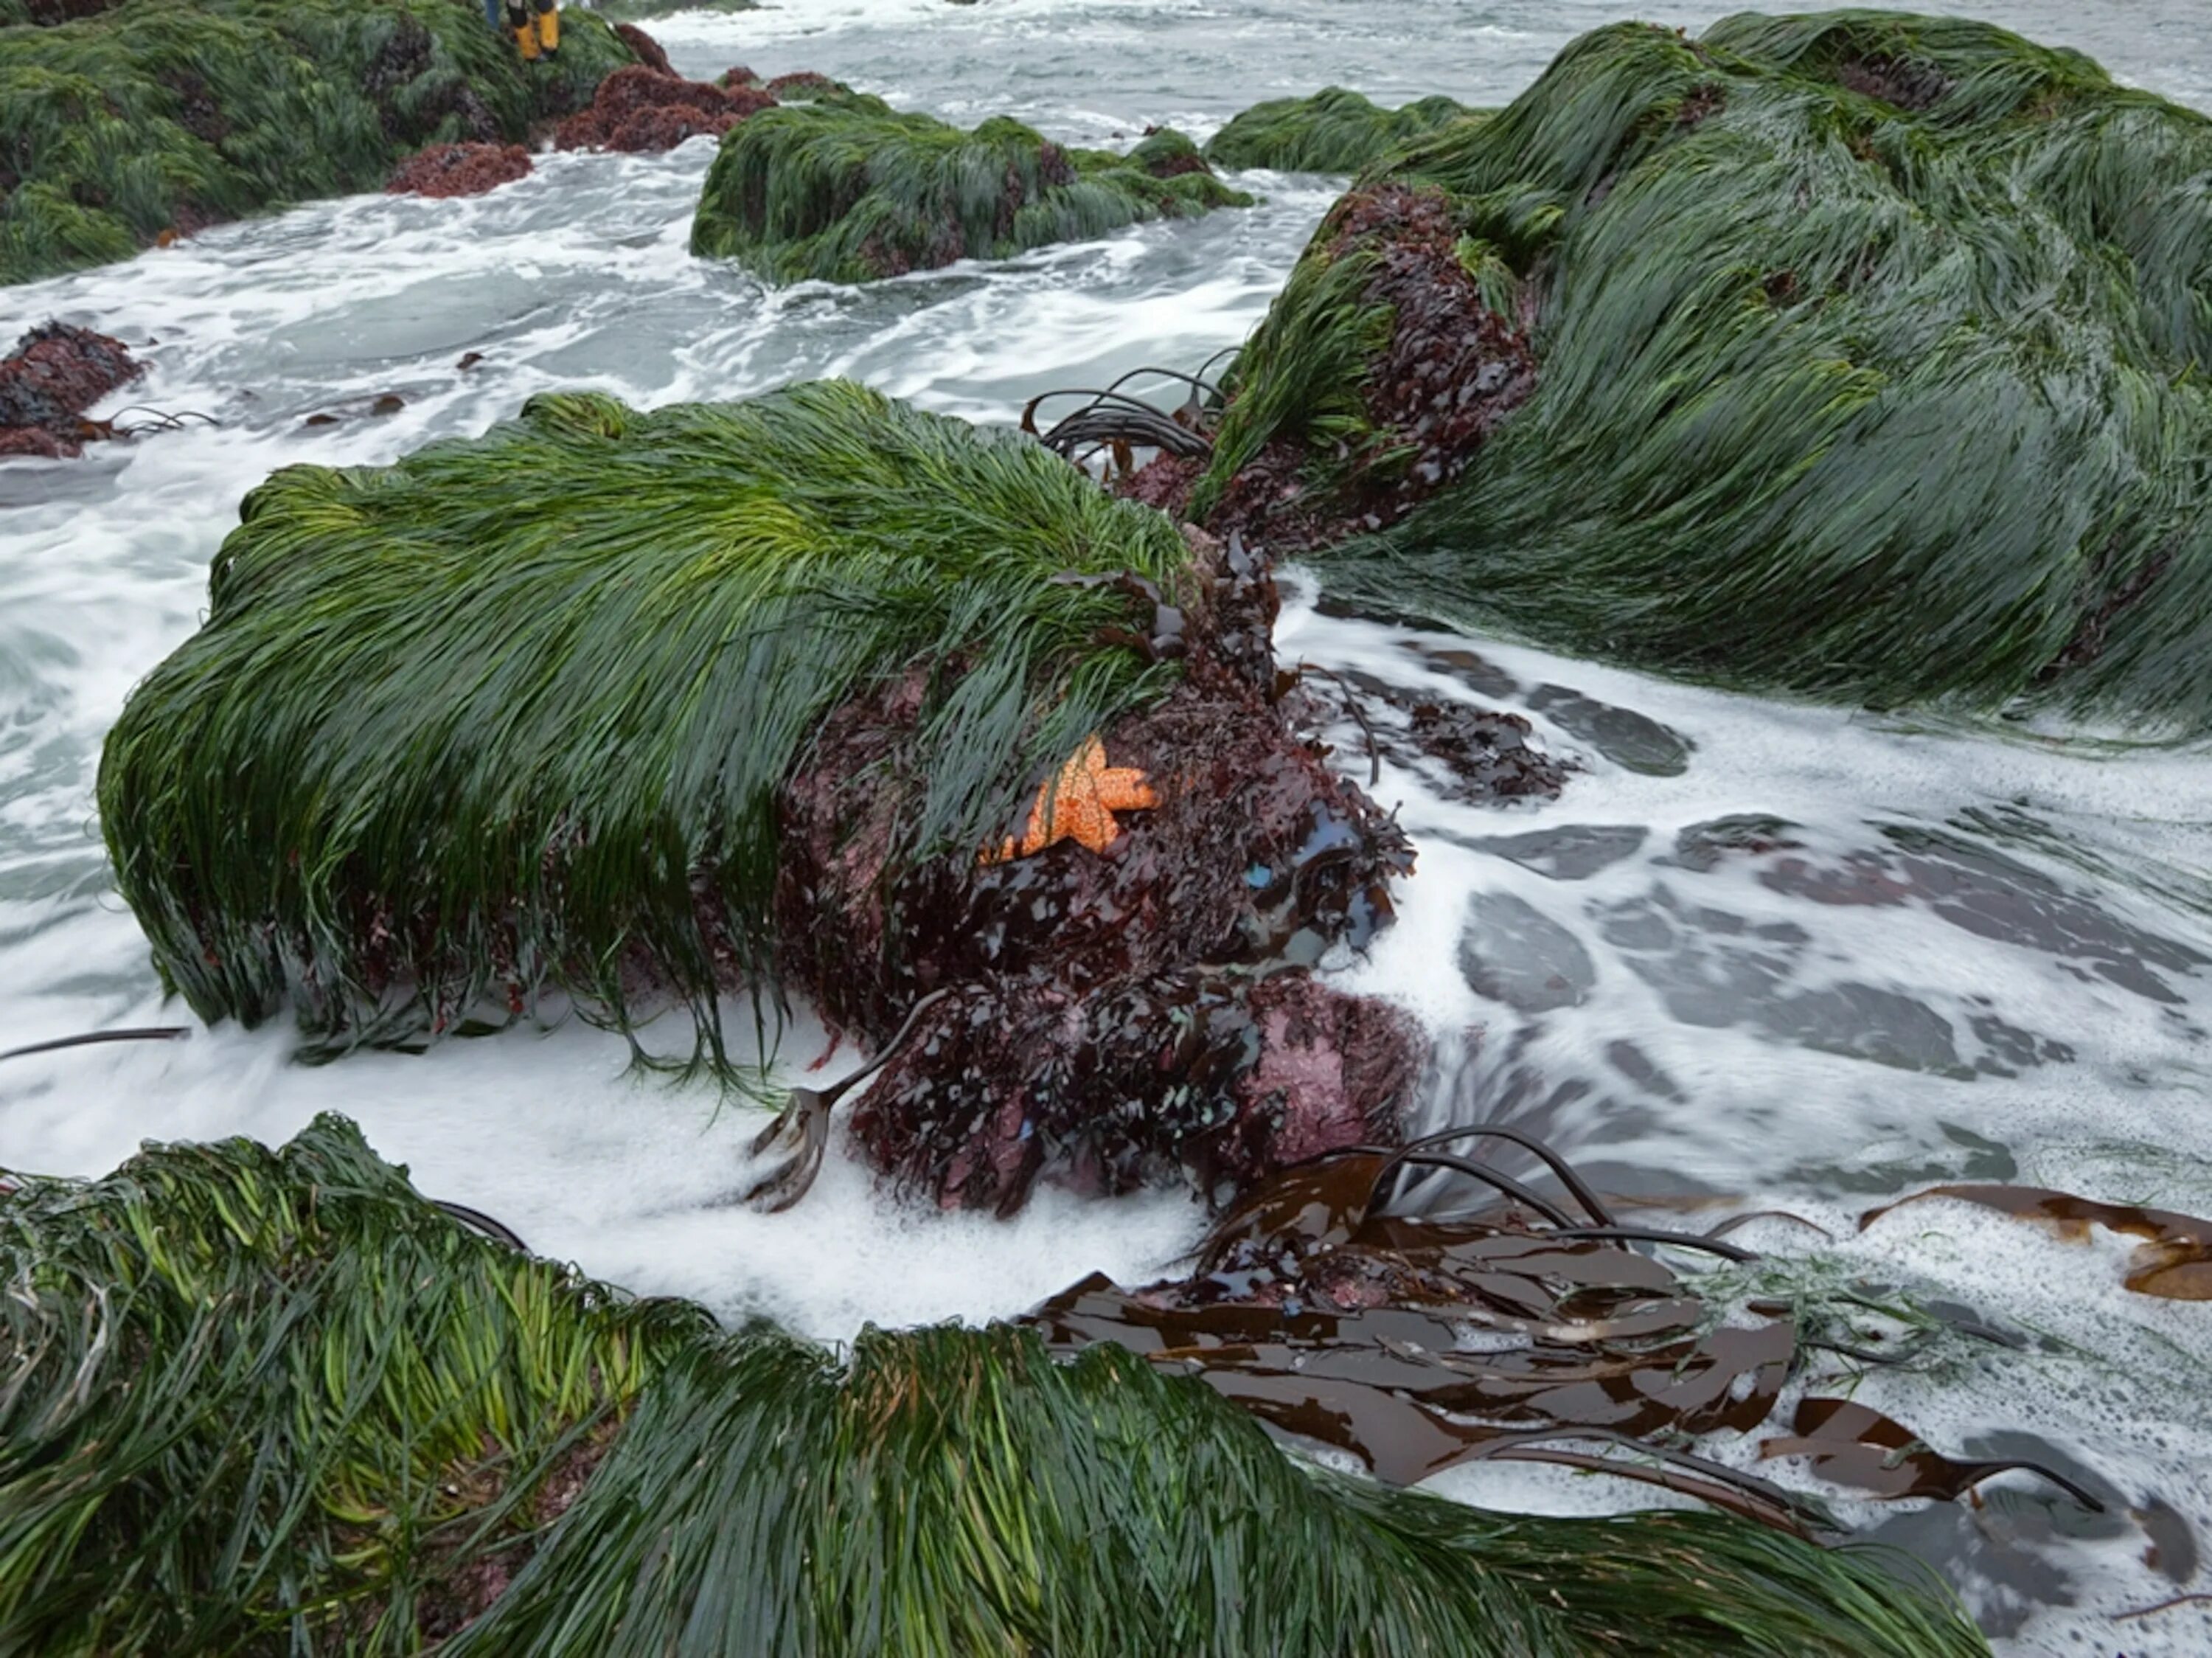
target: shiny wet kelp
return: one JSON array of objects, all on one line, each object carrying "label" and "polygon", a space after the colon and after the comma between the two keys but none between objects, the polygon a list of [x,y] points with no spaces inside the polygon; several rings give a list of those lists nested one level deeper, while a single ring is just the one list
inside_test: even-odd
[{"label": "shiny wet kelp", "polygon": [[[1373,599],[1517,630],[1549,643],[1718,681],[1887,704],[1929,699],[2152,716],[2196,731],[2212,722],[2212,528],[2202,454],[2212,441],[2212,300],[2206,265],[2212,119],[2112,82],[2088,60],[1978,23],[1873,12],[1725,19],[1698,38],[1628,23],[1581,38],[1509,109],[1419,139],[1338,206],[1240,359],[1199,511],[1306,543],[1352,539],[1325,556],[1330,580]],[[1414,335],[1442,339],[1463,368],[1425,379]]]},{"label": "shiny wet kelp", "polygon": [[160,239],[311,198],[378,189],[402,156],[429,143],[521,141],[534,125],[586,103],[600,79],[633,58],[605,22],[582,9],[571,13],[557,63],[523,64],[511,43],[486,27],[480,9],[447,0],[130,0],[117,8],[54,27],[0,26],[0,283],[17,282],[131,255]]},{"label": "shiny wet kelp", "polygon": [[1973,1654],[1984,1649],[1970,1626],[1896,1556],[1817,1547],[1723,1515],[1673,1513],[1587,1521],[1495,1516],[1287,1459],[1232,1405],[1109,1344],[1057,1363],[1024,1331],[866,1332],[846,1358],[764,1330],[726,1336],[688,1304],[635,1301],[470,1231],[422,1199],[341,1119],[325,1117],[278,1153],[242,1142],[151,1149],[98,1183],[13,1179],[0,1198],[0,1622],[10,1649],[58,1654],[143,1651],[570,1654],[1194,1652],[1341,1655]]},{"label": "shiny wet kelp", "polygon": [[483,1012],[520,1016],[555,988],[617,1025],[669,1004],[690,1010],[703,1059],[724,1056],[716,993],[770,977],[777,952],[770,910],[781,863],[776,796],[835,706],[910,674],[914,717],[876,762],[915,779],[879,851],[887,871],[946,850],[969,868],[1023,800],[1087,735],[1164,694],[1176,670],[1109,637],[1144,625],[1151,607],[1118,586],[1053,578],[1105,572],[1175,588],[1190,554],[1166,519],[1106,497],[1040,448],[830,381],[736,403],[635,412],[601,396],[544,396],[481,439],[437,443],[386,469],[287,468],[252,494],[213,568],[209,624],[141,684],[105,746],[100,810],[120,888],[154,942],[158,965],[203,1017],[260,1021],[290,1005],[323,1048],[426,1039]]},{"label": "shiny wet kelp", "polygon": [[708,176],[692,233],[694,253],[735,259],[769,281],[862,282],[946,265],[962,259],[1003,259],[1044,245],[1092,239],[1139,222],[1191,216],[1252,200],[1218,180],[1189,141],[1167,130],[1150,136],[1128,155],[1060,146],[1008,117],[992,118],[969,133],[920,113],[896,113],[878,100],[850,96],[808,107],[764,112],[728,134]]},{"label": "shiny wet kelp", "polygon": [[1443,95],[1423,98],[1395,109],[1383,109],[1355,91],[1333,86],[1309,97],[1273,100],[1243,110],[1222,127],[1205,145],[1206,158],[1219,167],[1329,173],[1357,173],[1403,143],[1474,112]]}]

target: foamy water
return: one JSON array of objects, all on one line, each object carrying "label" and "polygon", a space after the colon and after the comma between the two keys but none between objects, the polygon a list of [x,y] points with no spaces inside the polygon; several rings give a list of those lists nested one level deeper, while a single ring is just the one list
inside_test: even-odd
[{"label": "foamy water", "polygon": [[[1743,1235],[1809,1281],[1864,1275],[1956,1302],[2029,1338],[2021,1350],[1949,1338],[1925,1374],[1878,1373],[1858,1393],[1954,1454],[2036,1454],[2109,1496],[2097,1518],[2023,1475],[1999,1479],[1982,1508],[1842,1506],[1848,1519],[1945,1564],[2008,1651],[2192,1654],[2212,1649],[2203,1606],[2112,1619],[2203,1586],[2164,1513],[2212,1526],[2212,1312],[2124,1293],[2118,1247],[2068,1245],[1978,1210],[1929,1204],[1855,1232],[1859,1210],[1942,1179],[2012,1179],[2211,1214],[2212,774],[2202,751],[1912,722],[1705,692],[1506,643],[1325,614],[1295,582],[1279,652],[1433,696],[1515,709],[1577,768],[1559,801],[1470,810],[1387,760],[1377,788],[1420,848],[1393,929],[1345,982],[1407,1003],[1465,1052],[1426,1107],[1436,1123],[1502,1119],[1544,1133],[1618,1191],[1787,1207],[1838,1236],[1768,1222]],[[544,156],[533,178],[472,203],[357,198],[210,232],[172,251],[0,295],[0,335],[58,315],[143,343],[153,374],[121,399],[217,421],[66,464],[0,462],[0,1050],[80,1030],[190,1021],[160,1000],[142,937],[110,890],[92,811],[98,746],[131,686],[199,623],[206,569],[246,491],[279,465],[383,463],[436,436],[478,432],[539,389],[585,385],[642,404],[741,395],[801,376],[848,374],[949,413],[1005,422],[1037,390],[1091,384],[1146,362],[1191,367],[1251,327],[1335,191],[1334,180],[1249,176],[1264,207],[854,290],[763,288],[684,251],[709,143],[661,157]],[[1014,1223],[947,1217],[891,1203],[842,1155],[797,1211],[768,1218],[732,1205],[759,1114],[626,1071],[621,1040],[576,1026],[307,1070],[289,1063],[284,1033],[195,1030],[185,1042],[76,1051],[0,1064],[0,1166],[93,1174],[149,1138],[287,1137],[320,1110],[344,1111],[428,1191],[497,1214],[538,1248],[615,1281],[837,1340],[863,1325],[1012,1314],[1091,1269],[1137,1283],[1166,1270],[1203,1218],[1176,1193],[1104,1204],[1046,1194]],[[1343,82],[1389,100],[1434,91],[1501,102],[1609,6],[1389,3],[829,0],[752,15],[696,15],[655,27],[685,70],[818,69],[960,120],[1006,108],[1056,136],[1104,143],[1166,120],[1201,133],[1255,99]],[[2126,78],[2212,104],[2212,23],[2180,0],[2082,9],[2038,1],[1960,9],[2090,51]],[[1643,1490],[1490,1466],[1441,1482],[1472,1501],[1582,1509],[1648,1502]],[[1348,718],[1332,733],[1342,765],[1365,778],[1364,738]],[[1644,15],[1696,27],[1720,9],[1658,6]]]}]

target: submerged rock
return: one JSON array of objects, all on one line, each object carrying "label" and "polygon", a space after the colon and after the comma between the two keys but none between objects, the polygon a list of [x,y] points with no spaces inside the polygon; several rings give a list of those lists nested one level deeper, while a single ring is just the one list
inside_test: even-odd
[{"label": "submerged rock", "polygon": [[537,124],[573,111],[630,54],[604,21],[580,7],[568,11],[558,61],[524,64],[511,43],[486,27],[481,9],[446,0],[380,0],[367,6],[331,0],[131,0],[126,7],[53,27],[0,33],[0,128],[9,138],[0,168],[0,283],[14,283],[130,255],[162,239],[309,198],[381,188],[397,162],[428,144],[520,143]]},{"label": "submerged rock", "polygon": [[1273,100],[1247,108],[1227,123],[1205,146],[1206,159],[1222,168],[1334,173],[1357,173],[1404,143],[1460,118],[1483,115],[1446,97],[1431,95],[1394,110],[1383,110],[1357,92],[1333,86],[1309,97]]},{"label": "submerged rock", "polygon": [[106,424],[84,418],[92,405],[145,373],[120,341],[82,328],[52,321],[21,337],[12,354],[0,363],[0,458],[13,455],[58,459],[79,455],[84,442],[112,436]]},{"label": "submerged rock", "polygon": [[2212,235],[2212,118],[2113,82],[2089,60],[1975,22],[1862,11],[1729,18],[1696,39],[1641,24],[1603,28],[1577,41],[1507,110],[1442,127],[1392,155],[1333,210],[1232,370],[1211,466],[1188,497],[1199,521],[1284,548],[1312,547],[1333,588],[1705,680],[1886,704],[1942,698],[1986,710],[2016,704],[2212,726],[2212,481],[2186,458],[2212,447],[2212,330],[2200,251]]},{"label": "submerged rock", "polygon": [[[1252,204],[1215,178],[1188,139],[1167,131],[1152,135],[1128,156],[1058,146],[1011,118],[995,117],[968,133],[920,113],[896,113],[877,99],[846,94],[748,123],[726,140],[708,174],[692,231],[694,253],[735,259],[768,280],[862,282],[946,265],[962,259],[1002,259],[1047,244],[1093,239],[1136,222],[1200,215],[1218,207]],[[788,101],[783,80],[769,88]]]}]

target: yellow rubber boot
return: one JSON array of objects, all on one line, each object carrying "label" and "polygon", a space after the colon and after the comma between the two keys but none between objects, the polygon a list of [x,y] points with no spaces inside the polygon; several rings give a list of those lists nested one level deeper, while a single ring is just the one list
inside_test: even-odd
[{"label": "yellow rubber boot", "polygon": [[539,51],[548,58],[557,57],[559,44],[558,8],[546,0],[542,0],[535,19],[537,42]]},{"label": "yellow rubber boot", "polygon": [[534,61],[538,56],[538,39],[533,20],[520,25],[515,32],[515,39],[521,58],[526,61]]}]

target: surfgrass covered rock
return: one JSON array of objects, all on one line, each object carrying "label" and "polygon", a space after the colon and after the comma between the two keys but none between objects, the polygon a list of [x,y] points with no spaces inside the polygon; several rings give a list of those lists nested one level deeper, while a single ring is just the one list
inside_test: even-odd
[{"label": "surfgrass covered rock", "polygon": [[100,787],[104,824],[123,891],[149,932],[161,967],[203,1017],[259,1021],[288,1006],[339,1043],[435,1034],[486,1002],[521,1003],[558,986],[621,1020],[648,989],[690,1003],[711,1045],[716,991],[773,969],[770,908],[779,868],[777,796],[835,707],[917,667],[924,678],[898,761],[920,778],[884,856],[891,863],[995,843],[1029,781],[1113,718],[1164,694],[1172,671],[1102,637],[1142,611],[1127,594],[1053,577],[1124,570],[1172,588],[1191,556],[1167,519],[1109,499],[1041,448],[830,381],[740,402],[635,411],[599,395],[545,395],[480,439],[436,443],[385,469],[285,468],[250,495],[212,570],[209,623],[137,687],[106,746]]},{"label": "surfgrass covered rock", "polygon": [[692,231],[694,253],[734,259],[772,283],[815,279],[852,283],[939,267],[963,259],[1001,259],[1048,244],[1091,240],[1137,222],[1189,216],[1253,201],[1217,179],[1188,140],[1170,131],[1152,135],[1128,156],[1060,146],[1008,117],[993,118],[968,133],[923,114],[895,113],[877,99],[850,95],[805,107],[761,112],[727,135],[708,174]]},{"label": "surfgrass covered rock", "polygon": [[129,0],[112,9],[53,27],[0,26],[0,283],[19,282],[131,255],[161,238],[313,198],[380,188],[400,159],[430,143],[521,142],[536,124],[581,107],[607,73],[634,60],[605,21],[581,8],[569,13],[558,62],[523,64],[511,42],[486,27],[481,8],[442,0]]},{"label": "surfgrass covered rock", "polygon": [[[1275,681],[1267,570],[1148,509],[1113,499],[1043,448],[829,381],[735,403],[635,412],[600,396],[544,396],[480,440],[437,443],[386,469],[286,468],[250,497],[212,571],[210,621],[135,692],[104,749],[100,802],[117,877],[167,980],[207,1020],[295,1016],[314,1056],[578,1011],[623,1030],[672,1013],[656,1063],[696,1063],[745,1086],[726,1044],[719,997],[746,992],[764,1012],[793,990],[884,1064],[854,1125],[872,1162],[942,1203],[1010,1210],[1043,1177],[1104,1192],[1185,1175],[1209,1193],[1334,1147],[1395,1138],[1425,1046],[1402,1013],[1331,989],[1309,971],[1340,940],[1358,946],[1386,922],[1411,849],[1389,817],[1327,765]],[[818,1159],[828,1100],[799,1089],[793,1106]],[[775,1195],[795,1201],[814,1165],[802,1158]]]},{"label": "surfgrass covered rock", "polygon": [[559,1658],[580,1652],[706,1654],[1266,1653],[1285,1658],[1759,1654],[1942,1658],[1986,1650],[1954,1603],[1885,1551],[1823,1548],[1723,1514],[1670,1512],[1593,1521],[1497,1515],[1324,1469],[1286,1454],[1212,1389],[1109,1344],[1057,1362],[1031,1332],[1002,1326],[863,1332],[843,1356],[761,1327],[729,1335],[690,1303],[638,1300],[471,1231],[421,1197],[341,1119],[324,1116],[280,1151],[243,1142],[149,1148],[104,1180],[0,1179],[0,1624],[27,1652],[420,1653]]},{"label": "surfgrass covered rock", "polygon": [[2093,62],[1976,22],[1849,11],[1725,19],[1696,40],[1642,24],[1603,28],[1579,40],[1509,109],[1421,139],[1337,204],[1233,370],[1233,393],[1194,510],[1279,547],[1314,546],[1340,590],[1711,681],[1888,705],[1928,701],[2212,725],[2212,119],[2111,81]]},{"label": "surfgrass covered rock", "polygon": [[1243,111],[1226,124],[1204,147],[1206,158],[1219,167],[1329,173],[1357,173],[1399,145],[1461,117],[1481,113],[1440,94],[1415,101],[1396,109],[1382,109],[1358,92],[1332,86],[1309,97],[1271,100]]}]

